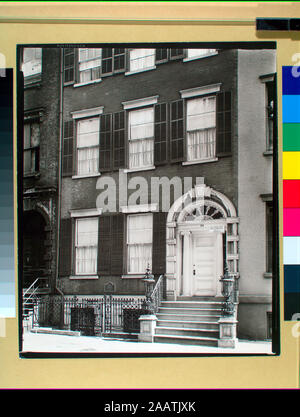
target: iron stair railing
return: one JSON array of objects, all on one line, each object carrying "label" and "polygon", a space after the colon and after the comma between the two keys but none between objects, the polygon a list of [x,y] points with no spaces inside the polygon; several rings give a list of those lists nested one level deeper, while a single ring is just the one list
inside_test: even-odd
[{"label": "iron stair railing", "polygon": [[151,310],[155,315],[158,311],[161,301],[166,298],[165,278],[165,276],[161,274],[156,284],[150,297],[151,303]]}]

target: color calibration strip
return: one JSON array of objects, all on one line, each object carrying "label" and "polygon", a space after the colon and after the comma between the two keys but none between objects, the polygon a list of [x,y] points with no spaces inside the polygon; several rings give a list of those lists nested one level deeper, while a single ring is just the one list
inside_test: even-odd
[{"label": "color calibration strip", "polygon": [[0,338],[3,333],[3,328],[1,324],[4,318],[16,317],[15,302],[15,278],[14,255],[14,217],[13,158],[13,69],[4,68],[0,68],[0,320]]},{"label": "color calibration strip", "polygon": [[295,314],[300,313],[300,67],[286,66],[282,66],[282,107],[283,137],[283,157],[282,161],[283,177],[283,257],[284,279],[284,320],[295,320]]}]

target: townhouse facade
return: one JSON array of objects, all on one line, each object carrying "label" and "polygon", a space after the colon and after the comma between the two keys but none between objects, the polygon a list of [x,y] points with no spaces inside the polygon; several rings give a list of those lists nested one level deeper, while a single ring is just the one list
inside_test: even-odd
[{"label": "townhouse facade", "polygon": [[[24,157],[24,213],[31,211],[33,224],[45,232],[39,236],[39,251],[48,243],[52,253],[45,270],[51,270],[49,282],[51,291],[66,295],[97,297],[109,292],[119,296],[140,296],[145,292],[143,279],[148,267],[156,279],[163,274],[166,278],[166,300],[219,300],[222,296],[221,278],[226,269],[239,281],[238,337],[264,339],[271,337],[272,309],[273,223],[273,146],[276,129],[274,114],[276,110],[276,55],[273,49],[242,49],[111,48],[106,46],[83,48],[43,48],[34,55],[43,67],[41,86],[25,86]],[[37,120],[40,124],[39,177],[36,173],[37,154],[32,149],[37,133]],[[42,210],[48,214],[46,225],[37,222],[36,213]],[[40,109],[39,118],[27,123],[26,114]],[[26,221],[24,236],[31,235],[32,223]],[[44,234],[52,230],[55,244]],[[31,147],[26,145],[31,136]]]}]

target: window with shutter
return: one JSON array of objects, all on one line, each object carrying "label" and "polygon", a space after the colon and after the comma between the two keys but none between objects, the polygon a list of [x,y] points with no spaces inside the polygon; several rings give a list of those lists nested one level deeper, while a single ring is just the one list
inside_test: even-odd
[{"label": "window with shutter", "polygon": [[186,125],[187,137],[187,161],[203,161],[209,159],[215,158],[216,154],[216,100],[215,96],[209,96],[205,97],[198,97],[193,99],[187,100],[187,121]]},{"label": "window with shutter", "polygon": [[99,117],[87,118],[89,119],[78,120],[76,125],[77,131],[77,175],[91,175],[99,173]]},{"label": "window with shutter", "polygon": [[75,81],[75,49],[73,48],[65,48],[64,51],[64,83],[71,83]]},{"label": "window with shutter", "polygon": [[23,53],[23,61],[22,70],[24,74],[24,77],[28,77],[35,76],[41,73],[42,69],[42,48],[24,48]]},{"label": "window with shutter", "polygon": [[33,174],[39,172],[39,160],[40,130],[40,126],[38,122],[28,123],[24,124],[24,155],[23,153],[24,160],[23,167],[24,175],[28,175]]},{"label": "window with shutter", "polygon": [[232,134],[231,119],[231,91],[226,92],[218,93],[216,97],[217,99],[217,104],[216,108],[217,112],[217,118],[216,135],[217,133],[216,142],[216,152],[218,156],[226,155],[231,153],[231,144],[232,140],[231,138]]},{"label": "window with shutter", "polygon": [[183,100],[178,100],[170,103],[170,158],[171,162],[176,162],[183,161],[185,156],[184,147],[184,111]]},{"label": "window with shutter", "polygon": [[98,236],[98,220],[97,216],[92,218],[80,218],[76,219],[75,230],[75,275],[93,275],[97,273],[97,258]]},{"label": "window with shutter", "polygon": [[62,168],[62,172],[63,176],[69,176],[73,174],[73,141],[74,143],[73,130],[74,124],[73,120],[69,120],[71,121],[66,121],[64,122],[63,143],[63,151]]},{"label": "window with shutter", "polygon": [[128,116],[128,155],[129,161],[128,165],[129,169],[133,169],[148,168],[153,166],[154,158],[154,111],[153,107],[129,111]]},{"label": "window with shutter", "polygon": [[101,78],[101,48],[79,48],[79,83],[85,83],[90,81],[97,80]]},{"label": "window with shutter", "polygon": [[129,215],[127,218],[127,271],[129,274],[138,273],[144,274],[148,265],[151,270],[152,268],[152,250],[153,228],[153,213],[139,214]]}]

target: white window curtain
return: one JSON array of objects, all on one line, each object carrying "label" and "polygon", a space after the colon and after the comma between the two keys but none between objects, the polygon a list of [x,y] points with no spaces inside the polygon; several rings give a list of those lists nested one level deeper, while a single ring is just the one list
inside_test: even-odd
[{"label": "white window curtain", "polygon": [[214,158],[216,154],[216,100],[215,96],[193,99],[187,101],[187,155],[189,161],[205,160],[206,159]]},{"label": "white window curtain", "polygon": [[99,173],[99,117],[78,121],[77,124],[77,174],[79,175],[92,174]]},{"label": "white window curtain", "polygon": [[97,259],[98,237],[98,218],[84,218],[76,219],[76,225],[75,248],[75,273],[80,275],[83,274],[95,274],[97,271]]},{"label": "white window curtain", "polygon": [[86,82],[101,78],[101,48],[94,49],[88,48],[89,49],[83,48],[79,48],[79,64],[80,82]]},{"label": "white window curtain", "polygon": [[216,49],[188,49],[188,58],[199,57],[208,55],[212,54],[216,52]]},{"label": "white window curtain", "polygon": [[127,237],[128,259],[128,273],[145,273],[147,267],[152,268],[152,238],[153,218],[152,214],[145,214],[129,215],[127,219]]},{"label": "white window curtain", "polygon": [[134,110],[129,113],[129,168],[140,168],[153,166],[154,140],[154,108],[147,108],[149,109]]},{"label": "white window curtain", "polygon": [[155,49],[134,49],[130,51],[130,71],[136,71],[145,69],[150,68],[155,66]]}]

